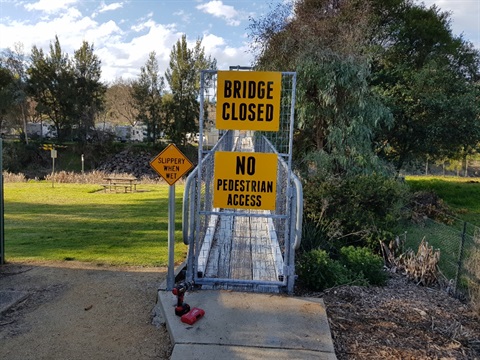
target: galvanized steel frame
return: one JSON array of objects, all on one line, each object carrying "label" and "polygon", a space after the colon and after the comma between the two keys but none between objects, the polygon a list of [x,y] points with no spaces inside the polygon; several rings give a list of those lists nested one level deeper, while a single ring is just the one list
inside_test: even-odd
[{"label": "galvanized steel frame", "polygon": [[[295,249],[300,245],[303,204],[302,184],[292,171],[292,158],[296,73],[282,72],[282,106],[279,132],[248,132],[241,137],[240,132],[230,130],[223,133],[220,139],[212,149],[208,150],[204,144],[204,116],[205,96],[211,104],[216,97],[216,71],[206,70],[201,73],[200,113],[199,126],[200,132],[198,154],[198,165],[188,178],[185,187],[183,207],[183,234],[184,242],[189,245],[187,264],[187,279],[203,285],[213,285],[218,284],[235,286],[242,285],[258,290],[275,288],[292,293],[295,279],[294,262]],[[209,278],[199,271],[199,260],[202,256],[201,250],[207,240],[213,237],[220,217],[245,218],[251,219],[262,218],[274,224],[273,235],[278,236],[283,264],[283,269],[276,269],[283,274],[279,279],[266,281],[229,278]],[[252,138],[254,151],[276,153],[278,160],[277,183],[277,206],[274,212],[239,210],[213,209],[213,187],[214,155],[216,151],[232,151],[236,148],[239,139]]]}]

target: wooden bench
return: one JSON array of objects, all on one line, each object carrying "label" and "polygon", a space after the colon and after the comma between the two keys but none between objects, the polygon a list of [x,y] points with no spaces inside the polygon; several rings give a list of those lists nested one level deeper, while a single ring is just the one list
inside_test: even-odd
[{"label": "wooden bench", "polygon": [[99,185],[104,188],[105,193],[107,190],[111,191],[115,190],[116,193],[118,188],[123,188],[125,193],[129,192],[128,191],[132,192],[136,191],[137,179],[138,178],[126,178],[108,177],[103,179],[107,182]]}]

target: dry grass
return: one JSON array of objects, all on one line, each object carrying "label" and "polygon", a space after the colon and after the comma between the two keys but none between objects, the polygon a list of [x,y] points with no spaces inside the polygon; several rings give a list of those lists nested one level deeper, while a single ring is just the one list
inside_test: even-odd
[{"label": "dry grass", "polygon": [[[55,183],[91,184],[100,184],[105,182],[104,179],[113,175],[117,177],[131,177],[134,175],[127,173],[117,173],[113,174],[101,171],[94,170],[86,173],[70,172],[62,171],[55,173],[53,179]],[[23,174],[15,174],[8,172],[4,172],[4,182],[8,183],[21,182],[26,182],[27,180]],[[153,178],[147,176],[143,176],[137,181],[142,184],[167,184],[164,180],[159,177]],[[52,182],[52,175],[50,174],[45,177],[45,181]],[[179,184],[183,183],[183,180],[179,180]]]}]

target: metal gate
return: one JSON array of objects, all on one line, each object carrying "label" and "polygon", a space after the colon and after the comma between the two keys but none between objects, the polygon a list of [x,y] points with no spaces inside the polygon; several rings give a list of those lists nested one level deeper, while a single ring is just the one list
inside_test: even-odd
[{"label": "metal gate", "polygon": [[[302,220],[303,198],[301,183],[292,171],[292,155],[296,73],[282,73],[282,82],[279,132],[269,132],[229,130],[219,134],[219,139],[211,149],[206,145],[205,126],[212,124],[215,117],[216,81],[216,71],[201,71],[200,129],[198,157],[199,163],[186,182],[183,203],[183,237],[185,244],[189,245],[187,264],[187,280],[192,281],[204,288],[223,288],[264,292],[293,292],[295,277],[294,261],[295,249],[300,245]],[[275,210],[226,209],[213,207],[214,158],[217,151],[227,152],[274,153],[277,159]]]}]

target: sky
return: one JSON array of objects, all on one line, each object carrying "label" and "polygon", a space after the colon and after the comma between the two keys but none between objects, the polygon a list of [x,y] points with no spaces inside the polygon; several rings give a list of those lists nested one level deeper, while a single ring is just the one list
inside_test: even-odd
[{"label": "sky", "polygon": [[[94,45],[95,51],[102,63],[102,81],[112,82],[117,78],[136,78],[146,62],[150,52],[155,50],[161,74],[167,69],[172,48],[184,33],[187,37],[187,41],[191,49],[197,39],[201,39],[206,55],[216,59],[218,70],[225,70],[235,65],[250,66],[253,60],[248,28],[251,23],[250,18],[259,19],[269,12],[271,6],[284,0],[125,0],[121,1],[93,0],[0,0],[0,49],[14,48],[16,43],[23,44],[24,52],[28,55],[34,45],[47,51],[57,35],[63,51],[72,56],[74,51],[79,49],[84,40]],[[452,32],[471,42],[480,50],[480,0],[424,0],[425,5],[430,6],[435,4],[442,10],[452,12]]]}]

